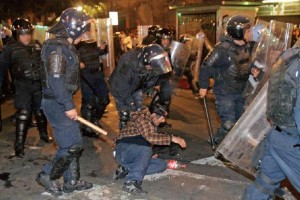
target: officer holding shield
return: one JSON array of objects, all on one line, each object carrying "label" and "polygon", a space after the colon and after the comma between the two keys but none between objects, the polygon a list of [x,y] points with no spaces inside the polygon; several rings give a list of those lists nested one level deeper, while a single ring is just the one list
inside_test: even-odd
[{"label": "officer holding shield", "polygon": [[265,150],[261,162],[260,171],[253,183],[247,187],[243,197],[244,200],[275,199],[276,195],[283,196],[283,191],[279,189],[281,181],[287,178],[297,190],[299,193],[300,189],[300,107],[300,81],[299,77],[300,69],[300,47],[288,49],[284,52],[282,54],[272,67],[269,83],[267,97],[267,119],[271,122],[273,129],[264,141]]}]

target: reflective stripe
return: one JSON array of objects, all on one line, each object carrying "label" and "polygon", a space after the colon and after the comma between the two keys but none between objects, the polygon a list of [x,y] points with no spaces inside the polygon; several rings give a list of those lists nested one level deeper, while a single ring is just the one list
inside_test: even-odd
[{"label": "reflective stripe", "polygon": [[165,54],[161,54],[157,55],[149,59],[149,63],[150,62],[153,60],[159,59],[167,56],[163,55]]}]

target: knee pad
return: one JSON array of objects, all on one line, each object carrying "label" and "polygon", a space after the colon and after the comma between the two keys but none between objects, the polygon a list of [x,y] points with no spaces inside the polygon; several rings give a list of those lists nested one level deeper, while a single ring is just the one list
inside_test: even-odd
[{"label": "knee pad", "polygon": [[30,120],[31,114],[32,113],[28,110],[24,109],[21,109],[17,111],[16,118],[18,120],[25,121]]},{"label": "knee pad", "polygon": [[74,157],[78,157],[76,158],[80,157],[81,154],[83,150],[82,145],[72,145],[68,151],[69,156]]},{"label": "knee pad", "polygon": [[59,179],[63,174],[66,169],[67,171],[67,169],[73,160],[80,157],[82,150],[82,145],[74,145],[72,146],[71,146],[66,155],[58,159],[53,165],[50,175],[50,179],[53,180]]}]

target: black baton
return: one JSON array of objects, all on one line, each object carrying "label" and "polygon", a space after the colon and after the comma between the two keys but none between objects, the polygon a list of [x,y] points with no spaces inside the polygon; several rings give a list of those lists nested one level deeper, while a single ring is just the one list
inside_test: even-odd
[{"label": "black baton", "polygon": [[215,145],[213,137],[213,133],[211,124],[210,117],[208,111],[207,103],[206,101],[206,97],[203,97],[203,100],[205,111],[206,116],[209,130],[210,143],[212,147],[213,150],[215,150]]}]

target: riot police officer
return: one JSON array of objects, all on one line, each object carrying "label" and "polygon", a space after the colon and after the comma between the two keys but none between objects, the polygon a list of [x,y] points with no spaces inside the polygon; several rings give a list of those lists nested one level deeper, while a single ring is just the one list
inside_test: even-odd
[{"label": "riot police officer", "polygon": [[[77,46],[78,53],[80,58],[81,76],[81,89],[82,97],[81,112],[81,116],[98,126],[100,126],[99,121],[102,116],[103,115],[107,105],[110,103],[109,96],[109,92],[108,87],[104,79],[104,75],[102,71],[103,64],[99,62],[100,60],[99,56],[103,55],[107,53],[107,49],[105,44],[103,44],[99,47],[97,46],[97,42],[91,38],[91,32],[87,31],[84,35],[85,35],[85,39],[80,42]],[[99,137],[89,128],[84,126],[82,129],[84,136],[95,137]]]},{"label": "riot police officer", "polygon": [[147,45],[155,43],[156,39],[157,41],[156,35],[159,29],[159,26],[155,25],[153,25],[149,27],[148,30],[148,34],[147,36],[143,38],[142,45]]},{"label": "riot police officer", "polygon": [[167,51],[170,55],[170,48],[173,36],[171,31],[167,28],[161,28],[157,31],[156,35],[157,39],[156,43],[162,46],[166,52]]},{"label": "riot police officer", "polygon": [[16,115],[16,130],[15,151],[15,155],[19,157],[24,157],[24,145],[31,119],[32,112],[36,116],[37,126],[40,136],[40,138],[46,142],[50,142],[51,138],[48,137],[47,126],[47,120],[40,108],[42,95],[41,90],[41,76],[40,69],[42,64],[40,59],[41,47],[36,43],[32,43],[32,35],[34,28],[32,24],[26,19],[19,18],[12,23],[12,34],[15,42],[4,47],[3,52],[3,68],[7,68],[4,66],[9,66],[12,72],[13,81],[15,89],[14,104],[17,110]]},{"label": "riot police officer", "polygon": [[109,79],[109,84],[111,93],[114,97],[119,114],[121,123],[121,128],[126,122],[129,118],[129,112],[134,111],[141,109],[143,102],[143,98],[142,93],[147,89],[154,86],[157,81],[157,76],[168,73],[172,70],[169,59],[167,54],[162,47],[156,44],[152,44],[141,48],[137,48],[126,53],[122,56],[118,65],[113,72]]},{"label": "riot police officer", "polygon": [[[82,38],[82,34],[86,31],[87,26],[90,22],[91,18],[82,12],[72,8],[68,8],[61,14],[59,22],[49,29],[49,33],[55,34],[55,38],[46,40],[43,46],[42,53],[42,60],[44,61],[43,74],[43,91],[42,108],[54,131],[54,137],[58,146],[57,151],[53,160],[45,165],[42,170],[38,175],[37,182],[43,186],[45,190],[56,196],[62,195],[62,189],[67,194],[76,190],[84,190],[92,188],[92,184],[80,179],[79,159],[83,150],[82,145],[82,139],[79,124],[76,120],[78,116],[72,97],[77,90],[79,85],[79,59],[74,44],[78,44]],[[63,189],[61,188],[59,180],[62,175],[64,182]]]},{"label": "riot police officer", "polygon": [[199,75],[199,84],[200,88],[199,93],[201,98],[205,97],[209,83],[209,78],[213,77],[215,82],[213,89],[216,99],[216,105],[218,114],[221,119],[221,124],[218,129],[217,134],[216,143],[220,143],[236,122],[243,112],[243,108],[244,100],[241,94],[249,77],[250,71],[249,63],[250,63],[251,46],[244,40],[250,30],[251,24],[250,20],[246,17],[238,15],[230,18],[227,23],[227,34],[220,37],[220,42],[216,44],[211,52],[206,57],[201,66],[201,71]]},{"label": "riot police officer", "polygon": [[300,93],[299,89],[300,83],[299,77],[300,67],[300,47],[288,49],[282,53],[271,69],[267,95],[267,106],[266,115],[273,128],[264,140],[264,152],[261,161],[260,169],[255,181],[247,187],[242,199],[245,200],[270,199],[275,199],[276,194],[282,197],[284,193],[280,188],[280,182],[287,178],[297,191],[300,192],[300,164],[299,160],[300,156],[300,112]]}]

